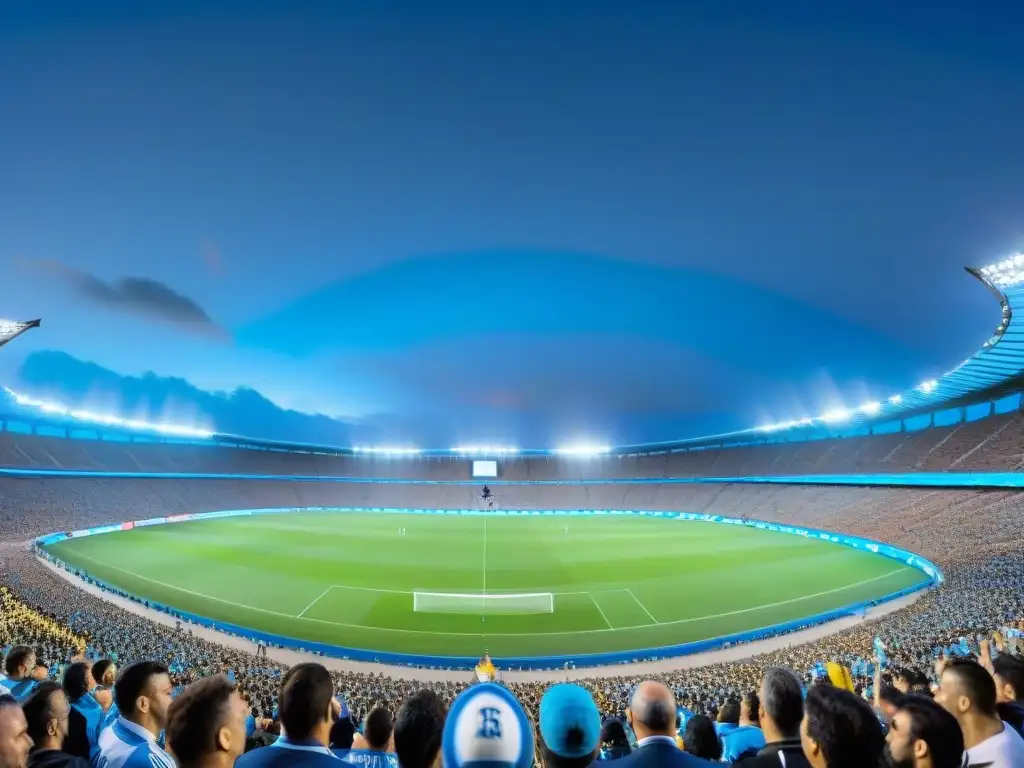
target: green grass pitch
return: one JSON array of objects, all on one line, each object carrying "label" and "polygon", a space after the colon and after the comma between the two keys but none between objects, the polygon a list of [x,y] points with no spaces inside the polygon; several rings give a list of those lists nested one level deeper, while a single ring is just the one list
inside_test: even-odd
[{"label": "green grass pitch", "polygon": [[[63,541],[49,548],[57,557],[131,593],[213,619],[303,640],[383,652],[478,657],[487,649],[496,658],[583,654],[656,648],[764,627],[880,596],[927,580],[922,573],[894,560],[827,542],[744,527],[649,517],[607,516],[480,516],[337,512],[301,512],[286,514],[225,518],[148,527]],[[413,612],[413,591],[477,593],[554,593],[553,613],[481,616],[479,606],[464,615]]]}]

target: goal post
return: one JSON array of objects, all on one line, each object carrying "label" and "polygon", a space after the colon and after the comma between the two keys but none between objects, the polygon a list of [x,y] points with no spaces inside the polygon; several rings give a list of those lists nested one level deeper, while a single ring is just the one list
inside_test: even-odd
[{"label": "goal post", "polygon": [[554,593],[491,594],[477,593],[444,593],[415,591],[413,595],[413,612],[429,613],[496,615],[535,614],[553,613]]}]

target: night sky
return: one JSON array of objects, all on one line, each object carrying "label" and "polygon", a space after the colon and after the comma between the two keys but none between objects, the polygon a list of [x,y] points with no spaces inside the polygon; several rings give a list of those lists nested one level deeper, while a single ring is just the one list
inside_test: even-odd
[{"label": "night sky", "polygon": [[619,443],[687,437],[806,416],[891,395],[952,368],[987,340],[999,319],[999,305],[962,267],[988,264],[1024,248],[1024,8],[978,2],[943,8],[902,3],[742,2],[248,2],[242,3],[21,3],[0,5],[0,316],[44,322],[0,352],[0,383],[78,405],[280,438],[443,447],[475,441],[539,447],[583,440]]}]

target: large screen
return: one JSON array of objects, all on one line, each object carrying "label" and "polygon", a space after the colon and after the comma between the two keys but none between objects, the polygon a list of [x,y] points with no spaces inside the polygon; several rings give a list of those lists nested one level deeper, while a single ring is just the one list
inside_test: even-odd
[{"label": "large screen", "polygon": [[493,460],[474,460],[472,464],[472,476],[475,478],[497,478],[498,474],[497,461]]}]

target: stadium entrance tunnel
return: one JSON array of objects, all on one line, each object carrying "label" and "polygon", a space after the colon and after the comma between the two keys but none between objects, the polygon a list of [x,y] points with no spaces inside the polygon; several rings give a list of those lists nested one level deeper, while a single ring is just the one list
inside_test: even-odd
[{"label": "stadium entrance tunnel", "polygon": [[291,508],[229,511],[151,519],[45,536],[36,541],[39,554],[101,587],[147,601],[153,607],[189,621],[275,645],[361,661],[471,669],[488,653],[500,667],[548,669],[570,664],[588,666],[684,655],[754,640],[865,611],[869,607],[940,583],[943,575],[929,560],[891,545],[820,530],[695,513],[627,510],[447,510],[339,508]]}]

